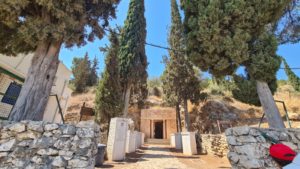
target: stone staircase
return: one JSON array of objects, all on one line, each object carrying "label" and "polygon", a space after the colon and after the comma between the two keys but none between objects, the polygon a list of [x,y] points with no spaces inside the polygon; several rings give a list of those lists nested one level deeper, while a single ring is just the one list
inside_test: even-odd
[{"label": "stone staircase", "polygon": [[153,144],[166,145],[170,145],[170,140],[168,139],[152,139],[148,138],[145,143],[146,144]]}]

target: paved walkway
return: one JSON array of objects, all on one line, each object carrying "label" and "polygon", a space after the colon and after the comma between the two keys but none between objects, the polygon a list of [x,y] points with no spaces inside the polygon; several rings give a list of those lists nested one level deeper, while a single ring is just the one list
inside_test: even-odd
[{"label": "paved walkway", "polygon": [[207,164],[200,155],[192,156],[184,156],[181,152],[177,152],[173,150],[171,151],[170,147],[165,145],[145,145],[144,147],[135,153],[128,154],[125,161],[121,162],[111,162],[107,161],[101,168],[125,169],[200,169],[198,168],[205,169],[230,169],[229,165],[226,159],[216,159],[216,157],[213,157],[213,161],[209,161],[213,164]]}]

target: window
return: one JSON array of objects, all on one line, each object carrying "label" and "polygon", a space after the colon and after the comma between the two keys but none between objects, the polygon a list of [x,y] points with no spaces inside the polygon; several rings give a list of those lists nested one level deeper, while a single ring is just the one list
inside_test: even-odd
[{"label": "window", "polygon": [[22,86],[19,84],[15,82],[11,82],[9,86],[4,95],[1,101],[3,103],[10,104],[8,105],[13,105],[15,104],[18,97],[20,93],[21,89]]}]

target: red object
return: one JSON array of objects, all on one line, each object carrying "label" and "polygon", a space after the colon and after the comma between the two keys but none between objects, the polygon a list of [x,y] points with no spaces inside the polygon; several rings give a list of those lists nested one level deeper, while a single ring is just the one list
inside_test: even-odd
[{"label": "red object", "polygon": [[296,157],[296,153],[289,147],[283,144],[274,144],[272,145],[271,146],[269,150],[270,154],[273,158],[274,158],[278,160],[281,160],[287,162],[292,162],[295,157]]}]

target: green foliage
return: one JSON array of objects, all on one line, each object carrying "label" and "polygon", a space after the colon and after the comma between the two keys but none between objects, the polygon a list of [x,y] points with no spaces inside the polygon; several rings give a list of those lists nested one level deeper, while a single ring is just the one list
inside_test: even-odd
[{"label": "green foliage", "polygon": [[288,84],[289,83],[285,80],[277,80],[277,84],[279,88],[280,87]]},{"label": "green foliage", "polygon": [[90,65],[90,71],[89,76],[87,81],[87,85],[90,86],[95,86],[97,84],[98,80],[97,69],[98,71],[98,59],[95,57],[93,61],[93,64]]},{"label": "green foliage", "polygon": [[87,52],[86,55],[85,54],[84,58],[74,58],[72,63],[72,67],[71,67],[74,78],[73,81],[72,81],[75,87],[75,91],[77,92],[81,92],[85,91],[86,87],[87,87],[87,83],[90,73],[90,63]]},{"label": "green foliage", "polygon": [[162,82],[160,78],[156,77],[148,79],[147,85],[148,87],[149,95],[153,95],[159,97],[163,96],[162,95],[161,86],[162,88]]},{"label": "green foliage", "polygon": [[156,87],[161,87],[162,86],[162,82],[160,78],[156,77],[148,79],[147,86],[148,84],[149,89]]},{"label": "green foliage", "polygon": [[236,69],[250,60],[257,62],[257,60],[251,58],[251,50],[253,45],[261,34],[265,32],[266,26],[277,21],[282,16],[284,8],[292,1],[290,0],[282,0],[270,1],[250,0],[223,1],[213,0],[209,1],[205,0],[195,0],[189,1],[181,0],[185,15],[185,28],[187,40],[187,50],[189,58],[199,67],[204,71],[208,71],[216,76],[229,75],[233,74]]},{"label": "green foliage", "polygon": [[92,65],[87,52],[84,57],[85,58],[75,58],[73,59],[72,72],[74,76],[74,78],[72,81],[75,87],[75,91],[77,92],[81,92],[85,91],[86,87],[89,86],[95,86],[97,83],[98,77],[97,73],[98,65],[98,61],[96,58],[93,60],[93,64]]},{"label": "green foliage", "polygon": [[253,79],[268,82],[270,82],[276,79],[276,73],[279,69],[280,67],[281,61],[280,57],[276,55],[277,47],[277,42],[275,37],[271,34],[267,33],[264,33],[258,37],[252,44],[250,47],[250,60],[245,63],[245,65],[249,74]]},{"label": "green foliage", "polygon": [[[170,105],[175,105],[180,103],[185,100],[190,100],[194,103],[198,102],[200,98],[200,80],[198,76],[199,74],[195,70],[193,66],[186,57],[184,53],[173,51],[175,50],[169,50],[169,54],[170,56],[169,60],[166,60],[166,68],[164,72],[162,77],[164,96],[164,100]],[[183,51],[184,47],[184,42],[183,27],[181,21],[181,19],[176,0],[172,0],[171,3],[172,24],[171,27],[168,41],[171,48],[179,51]]]},{"label": "green foliage", "polygon": [[[234,75],[233,77],[235,85],[236,86],[232,91],[233,98],[234,98],[244,103],[253,105],[257,106],[261,106],[261,105],[257,92],[256,84],[256,80],[251,79],[251,78],[240,75]],[[277,88],[277,86],[276,79],[272,79],[268,84],[272,93],[273,94],[274,94]]]},{"label": "green foliage", "polygon": [[96,118],[95,118],[98,123],[106,121],[108,122],[111,118],[116,117],[120,115],[122,110],[122,90],[120,85],[120,81],[118,65],[118,59],[119,41],[117,36],[115,32],[111,32],[110,38],[109,39],[111,44],[107,51],[106,56],[106,61],[105,59],[106,66],[105,70],[102,75],[102,78],[99,83],[97,89],[96,93],[95,106]]},{"label": "green foliage", "polygon": [[285,70],[285,71],[288,77],[288,83],[293,86],[294,89],[299,92],[300,90],[300,79],[290,68],[288,64],[284,58],[282,58],[283,64],[284,62]]},{"label": "green foliage", "polygon": [[120,43],[119,56],[119,65],[121,81],[124,91],[126,91],[127,87],[132,87],[134,93],[138,93],[143,99],[147,92],[147,77],[148,77],[146,69],[148,64],[147,59],[145,52],[146,32],[146,21],[144,15],[144,0],[131,0],[129,5],[129,9],[127,17],[123,28],[121,32]]},{"label": "green foliage", "polygon": [[162,92],[161,91],[158,87],[154,87],[152,90],[153,95],[159,97],[163,96],[162,95]]},{"label": "green foliage", "polygon": [[[74,45],[81,46],[86,44],[86,40],[93,41],[97,37],[101,39],[104,33],[103,28],[108,25],[108,21],[115,16],[115,10],[120,0],[99,0],[95,1],[91,0],[70,0],[66,1],[48,0],[24,0],[20,1],[16,0],[2,0],[0,7],[0,26],[1,30],[0,37],[0,41],[1,47],[0,52],[9,55],[16,55],[21,52],[29,52],[35,50],[39,42],[60,42],[64,43],[66,47],[71,47]],[[86,26],[90,28],[90,31],[85,31]]]}]

